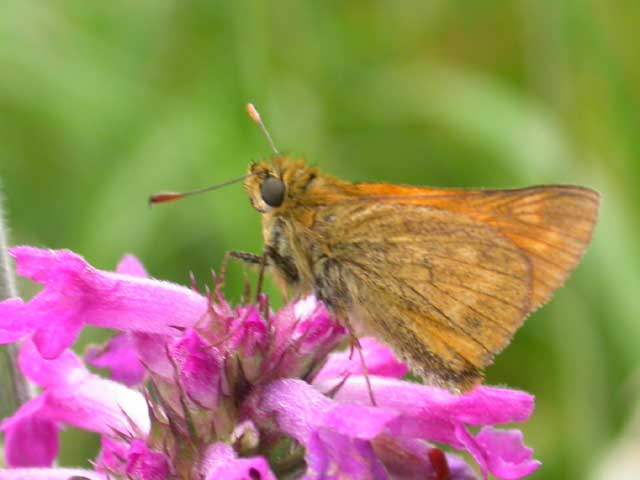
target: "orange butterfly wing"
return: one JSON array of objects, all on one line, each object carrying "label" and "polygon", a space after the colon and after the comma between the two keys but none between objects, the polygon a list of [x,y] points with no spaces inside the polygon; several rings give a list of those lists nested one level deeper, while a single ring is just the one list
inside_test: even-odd
[{"label": "orange butterfly wing", "polygon": [[[590,240],[598,209],[598,194],[588,189],[566,186],[547,186],[501,191],[431,189],[380,184],[342,184],[339,189],[318,196],[331,201],[316,206],[307,246],[301,245],[301,251],[312,251],[314,291],[339,315],[356,319],[386,341],[427,380],[455,389],[469,389],[481,379],[481,369],[490,364],[494,355],[506,346],[527,315],[548,300],[578,262]],[[308,235],[299,230],[299,241]]]},{"label": "orange butterfly wing", "polygon": [[437,189],[383,184],[354,184],[354,194],[383,202],[429,206],[461,214],[496,228],[504,237],[510,240],[526,255],[532,266],[533,281],[529,312],[534,311],[548,301],[555,290],[562,286],[568,275],[577,265],[591,239],[598,215],[600,198],[598,192],[584,187],[560,185],[537,186],[518,189],[500,190]]}]

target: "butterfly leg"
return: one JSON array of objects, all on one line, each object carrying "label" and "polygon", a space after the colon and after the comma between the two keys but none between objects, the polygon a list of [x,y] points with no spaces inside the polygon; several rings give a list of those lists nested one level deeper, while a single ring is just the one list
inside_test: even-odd
[{"label": "butterfly leg", "polygon": [[260,258],[260,267],[257,285],[256,290],[256,302],[259,301],[263,283],[264,279],[264,272],[266,268],[269,255],[266,249],[263,254]]},{"label": "butterfly leg", "polygon": [[[226,252],[223,258],[221,269],[221,276],[223,285],[229,260],[232,259],[238,260],[246,264],[259,267],[259,274],[256,292],[256,302],[260,304],[260,294],[261,294],[264,277],[264,272],[268,264],[269,256],[269,252],[266,248],[262,255],[257,255],[252,253],[237,251],[230,251]],[[264,309],[263,313],[266,319],[267,318],[268,312],[268,303],[264,301]]]},{"label": "butterfly leg", "polygon": [[349,333],[349,341],[351,350],[355,349],[358,353],[360,359],[363,375],[365,379],[370,400],[373,406],[377,406],[374,395],[365,360],[361,345],[357,336],[356,337],[355,331],[346,316],[341,322],[345,325]]},{"label": "butterfly leg", "polygon": [[223,263],[226,267],[226,264],[230,258],[238,260],[246,264],[255,265],[260,265],[263,256],[251,253],[239,251],[227,251],[223,259]]},{"label": "butterfly leg", "polygon": [[225,277],[229,261],[231,259],[239,260],[243,263],[251,265],[260,265],[262,257],[251,253],[238,251],[228,251],[224,254],[220,270],[220,276],[222,285],[224,285]]},{"label": "butterfly leg", "polygon": [[225,274],[229,259],[233,258],[249,265],[257,266],[260,268],[258,280],[256,298],[260,295],[264,277],[264,271],[268,263],[269,253],[266,249],[262,255],[258,255],[246,252],[236,251],[230,251],[226,252],[223,258],[221,270],[221,275],[223,279]]},{"label": "butterfly leg", "polygon": [[365,379],[369,395],[372,405],[377,406],[374,396],[373,391],[361,345],[352,324],[350,322],[348,312],[353,303],[348,285],[348,278],[345,274],[341,264],[332,258],[323,255],[315,260],[313,267],[313,286],[316,297],[321,300],[347,330],[350,337],[350,341],[351,354],[354,348],[357,351],[360,359],[363,375]]}]

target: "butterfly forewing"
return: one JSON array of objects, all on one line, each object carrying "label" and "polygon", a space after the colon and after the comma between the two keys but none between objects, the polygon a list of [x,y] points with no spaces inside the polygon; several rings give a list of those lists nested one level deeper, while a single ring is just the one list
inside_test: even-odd
[{"label": "butterfly forewing", "polygon": [[528,257],[533,269],[533,287],[530,312],[547,302],[555,290],[561,286],[568,275],[578,263],[591,239],[599,208],[599,194],[589,188],[560,185],[538,186],[519,189],[497,190],[435,189],[393,185],[388,189],[389,195],[384,195],[384,184],[355,184],[355,192],[363,200],[399,204],[425,205],[460,214],[492,226],[505,237],[512,241]]},{"label": "butterfly forewing", "polygon": [[312,261],[315,290],[337,313],[350,316],[384,339],[420,373],[433,382],[460,389],[469,388],[481,379],[481,369],[490,364],[494,355],[507,345],[528,313],[546,301],[578,261],[590,238],[597,211],[597,193],[574,187],[544,187],[507,191],[424,190],[424,195],[415,194],[420,190],[410,186],[411,195],[399,195],[396,187],[392,195],[384,196],[376,185],[374,195],[359,195],[317,209],[313,230],[314,257]]},{"label": "butterfly forewing", "polygon": [[488,206],[478,212],[478,217],[497,228],[503,235],[513,241],[530,259],[533,269],[533,286],[531,310],[535,310],[546,302],[554,291],[562,285],[570,272],[578,263],[592,237],[593,228],[597,219],[599,200],[597,192],[583,188],[570,186],[553,186],[549,187],[537,187],[509,192],[491,192],[493,207]]},{"label": "butterfly forewing", "polygon": [[[497,233],[494,228],[470,218],[427,206],[355,201],[324,208],[317,213],[315,229],[330,246],[332,264],[340,269],[339,281],[328,280],[321,258],[317,258],[315,274],[323,288],[319,293],[337,310],[341,310],[387,341],[423,375],[448,386],[470,386],[480,378],[479,370],[490,363],[493,355],[507,344],[528,310],[531,285],[531,272],[529,262],[513,243]],[[334,222],[323,222],[323,218],[331,218],[337,214],[347,220],[340,226],[349,232],[346,236],[335,228]]]}]

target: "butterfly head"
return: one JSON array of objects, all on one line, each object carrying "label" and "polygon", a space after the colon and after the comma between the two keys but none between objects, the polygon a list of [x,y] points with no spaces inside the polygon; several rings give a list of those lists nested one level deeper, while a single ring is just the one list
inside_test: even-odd
[{"label": "butterfly head", "polygon": [[275,155],[270,162],[266,161],[250,164],[248,173],[244,182],[244,187],[248,194],[253,207],[261,213],[271,212],[285,207],[293,202],[303,194],[308,185],[317,175],[316,169],[307,167],[303,160],[296,160],[286,156]]}]

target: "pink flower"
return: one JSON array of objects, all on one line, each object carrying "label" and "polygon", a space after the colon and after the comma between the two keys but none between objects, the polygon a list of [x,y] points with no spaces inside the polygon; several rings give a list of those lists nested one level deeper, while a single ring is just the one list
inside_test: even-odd
[{"label": "pink flower", "polygon": [[63,423],[105,435],[145,436],[151,428],[147,405],[142,394],[119,383],[99,377],[87,371],[80,359],[68,350],[54,360],[46,360],[41,357],[31,341],[26,341],[21,348],[19,359],[20,368],[31,381],[44,388],[43,393],[25,404],[12,416],[1,423],[0,428],[6,433],[5,448],[7,464],[14,466],[50,466],[57,454],[59,424]]},{"label": "pink flower", "polygon": [[[67,250],[43,250],[30,247],[15,247],[10,252],[15,259],[18,274],[42,284],[45,288],[25,306],[19,299],[11,299],[0,304],[0,331],[32,332],[34,343],[44,358],[55,358],[74,343],[84,324],[127,331],[141,331],[168,335],[175,334],[182,328],[192,326],[207,309],[207,299],[189,289],[167,282],[158,281],[127,274],[107,272],[95,269],[81,257]],[[0,336],[0,343],[15,341],[8,332]]]},{"label": "pink flower", "polygon": [[110,377],[115,380],[123,383],[128,386],[133,386],[139,384],[144,380],[146,371],[139,359],[136,349],[134,348],[132,334],[128,332],[122,332],[110,338],[112,339],[103,347],[93,346],[88,349],[85,353],[85,361],[90,365],[97,368],[105,368],[109,370]]},{"label": "pink flower", "polygon": [[203,479],[208,480],[226,479],[233,480],[253,479],[256,478],[262,480],[275,480],[276,478],[265,459],[259,456],[248,458],[238,458],[237,454],[231,446],[225,443],[220,442],[210,445],[206,450],[203,461]]},{"label": "pink flower", "polygon": [[[274,479],[280,477],[313,479],[362,478],[385,479],[434,478],[469,479],[477,476],[461,458],[433,446],[433,441],[473,455],[485,479],[489,473],[508,480],[524,477],[539,467],[518,430],[497,430],[494,425],[527,420],[533,409],[533,397],[523,392],[482,386],[462,396],[402,380],[408,369],[394,357],[390,349],[371,338],[360,339],[377,405],[372,407],[358,356],[340,348],[346,344],[346,332],[312,296],[293,302],[264,319],[266,297],[257,304],[231,307],[217,288],[207,297],[187,288],[148,278],[137,259],[125,256],[116,273],[99,271],[71,252],[20,247],[12,250],[19,273],[44,284],[44,289],[27,304],[16,298],[0,303],[0,343],[23,339],[19,361],[23,373],[44,390],[4,422],[6,463],[15,468],[0,471],[0,479],[66,478],[70,477],[154,479],[182,478],[225,479]],[[103,444],[92,472],[50,468],[57,456],[59,427],[65,423],[101,434]],[[111,372],[112,381],[88,372],[82,360],[69,350],[84,324],[120,330],[104,348],[90,348],[86,361]],[[478,433],[472,434],[469,427],[481,427]]]}]

